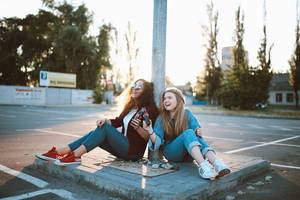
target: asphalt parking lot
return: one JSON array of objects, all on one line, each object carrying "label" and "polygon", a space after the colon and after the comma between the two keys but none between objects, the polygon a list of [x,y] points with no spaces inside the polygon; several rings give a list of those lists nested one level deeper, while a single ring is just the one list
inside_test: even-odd
[{"label": "asphalt parking lot", "polygon": [[[76,193],[79,191],[75,184],[67,183],[52,177],[46,177],[41,174],[26,170],[26,166],[32,164],[35,158],[33,154],[47,151],[53,145],[60,146],[64,145],[85,134],[95,127],[95,121],[102,117],[112,117],[118,114],[115,107],[105,106],[82,106],[78,107],[66,106],[57,107],[15,106],[0,106],[0,165],[16,171],[21,171],[34,177],[48,182],[52,187],[52,191],[44,191],[44,193],[38,195],[54,195],[56,199],[67,198],[65,195],[60,196],[56,186],[64,185],[67,192]],[[203,133],[206,140],[216,151],[231,154],[237,154],[260,157],[270,162],[271,166],[274,171],[271,173],[275,181],[275,175],[278,183],[283,182],[291,188],[291,191],[284,190],[280,193],[289,193],[293,195],[293,191],[300,188],[300,125],[299,120],[293,120],[270,118],[262,118],[233,116],[206,114],[196,114],[203,128]],[[10,181],[16,176],[8,173],[1,167],[0,192],[0,197],[16,196],[41,190],[35,186],[28,186],[26,180],[15,179],[15,183]],[[15,190],[5,194],[7,186],[13,183]],[[256,190],[249,192],[250,198],[260,197]],[[275,182],[273,187],[272,185],[264,186],[266,190],[272,190],[275,186]],[[110,198],[104,195],[102,199]]]}]

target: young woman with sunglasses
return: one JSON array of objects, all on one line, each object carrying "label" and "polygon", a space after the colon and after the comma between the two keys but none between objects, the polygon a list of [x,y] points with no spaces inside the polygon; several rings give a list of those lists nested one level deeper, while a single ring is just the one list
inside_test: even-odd
[{"label": "young woman with sunglasses", "polygon": [[185,109],[185,101],[181,91],[175,88],[169,88],[163,93],[161,99],[161,114],[156,121],[153,130],[152,126],[149,126],[144,123],[143,124],[144,129],[148,131],[150,137],[149,142],[149,149],[153,151],[161,147],[163,155],[167,160],[175,162],[181,162],[190,156],[199,164],[199,175],[203,178],[212,180],[215,178],[215,174],[210,165],[211,164],[213,166],[218,177],[220,177],[230,173],[230,169],[220,160],[217,159],[214,151],[203,139],[201,131],[201,127],[194,115],[187,109]]},{"label": "young woman with sunglasses", "polygon": [[[115,156],[122,159],[135,161],[141,159],[144,154],[149,136],[146,130],[142,126],[142,120],[135,117],[142,109],[148,112],[150,120],[154,123],[159,113],[159,111],[154,101],[153,84],[143,79],[138,79],[129,90],[123,109],[120,115],[114,119],[101,119],[96,122],[97,128],[84,136],[64,147],[57,149],[54,147],[46,153],[42,154],[36,154],[36,157],[45,160],[55,160],[54,164],[64,166],[81,163],[81,156],[99,146],[101,148],[109,152]],[[120,132],[116,129],[122,126],[122,132]]]}]

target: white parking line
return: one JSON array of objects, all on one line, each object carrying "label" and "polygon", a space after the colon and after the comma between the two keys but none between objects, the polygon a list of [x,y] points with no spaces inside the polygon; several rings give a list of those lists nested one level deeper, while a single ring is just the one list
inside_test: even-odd
[{"label": "white parking line", "polygon": [[41,195],[49,193],[53,193],[54,194],[65,199],[75,199],[72,195],[72,193],[68,191],[60,189],[43,189],[38,191],[27,193],[20,195],[9,197],[4,198],[0,198],[0,200],[19,200],[26,199]]},{"label": "white parking line", "polygon": [[80,136],[72,134],[60,132],[54,131],[43,129],[17,129],[16,131],[20,132],[25,131],[30,131],[28,130],[33,131],[47,133],[55,134],[59,135],[63,135],[68,136],[79,138],[83,136]]},{"label": "white parking line", "polygon": [[206,123],[210,126],[219,126],[219,124],[212,122]]},{"label": "white parking line", "polygon": [[241,126],[237,124],[233,123],[226,123],[226,125],[231,127],[240,128]]},{"label": "white parking line", "polygon": [[246,124],[246,125],[251,127],[254,128],[260,129],[264,129],[266,128],[255,124]]},{"label": "white parking line", "polygon": [[244,140],[238,139],[224,138],[217,137],[205,136],[203,137],[205,138],[214,139],[225,140],[237,142],[240,142]]},{"label": "white parking line", "polygon": [[283,165],[272,163],[271,162],[271,166],[283,168],[296,169],[300,170],[300,167],[294,166]]},{"label": "white parking line", "polygon": [[292,131],[292,129],[286,128],[279,126],[275,125],[271,125],[268,127],[270,127],[281,130],[286,131]]},{"label": "white parking line", "polygon": [[82,122],[81,125],[88,126],[96,126],[96,122]]},{"label": "white parking line", "polygon": [[60,132],[55,131],[41,130],[40,129],[41,132],[54,134],[61,135],[69,136],[79,138],[83,136],[80,136],[72,134]]},{"label": "white parking line", "polygon": [[271,144],[273,145],[286,146],[291,147],[295,147],[300,148],[300,145],[287,144],[275,143],[276,144]]},{"label": "white parking line", "polygon": [[48,183],[40,179],[33,177],[22,172],[17,171],[9,168],[0,164],[0,170],[6,173],[17,177],[21,179],[23,179],[23,180],[35,185],[40,188],[46,187],[48,184]]},{"label": "white parking line", "polygon": [[225,152],[226,153],[228,153],[229,154],[243,151],[256,148],[258,147],[265,146],[281,142],[294,139],[300,137],[300,135],[296,136],[291,137],[278,140],[276,140],[274,141],[261,144],[248,147],[238,149]]},{"label": "white parking line", "polygon": [[12,115],[0,114],[0,117],[9,118],[16,118],[16,115]]}]

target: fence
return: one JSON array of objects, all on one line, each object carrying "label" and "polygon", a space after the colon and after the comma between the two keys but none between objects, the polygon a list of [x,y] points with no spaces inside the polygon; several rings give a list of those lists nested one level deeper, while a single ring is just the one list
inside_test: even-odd
[{"label": "fence", "polygon": [[93,90],[79,90],[75,89],[55,88],[41,88],[16,86],[12,86],[0,85],[0,104],[10,104],[33,105],[57,105],[80,104],[93,104]]}]

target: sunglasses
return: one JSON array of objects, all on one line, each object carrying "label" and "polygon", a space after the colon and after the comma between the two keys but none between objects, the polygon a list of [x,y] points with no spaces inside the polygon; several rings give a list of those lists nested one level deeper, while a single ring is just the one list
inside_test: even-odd
[{"label": "sunglasses", "polygon": [[131,88],[134,89],[138,90],[142,89],[142,86],[141,85],[133,84],[132,84]]}]

